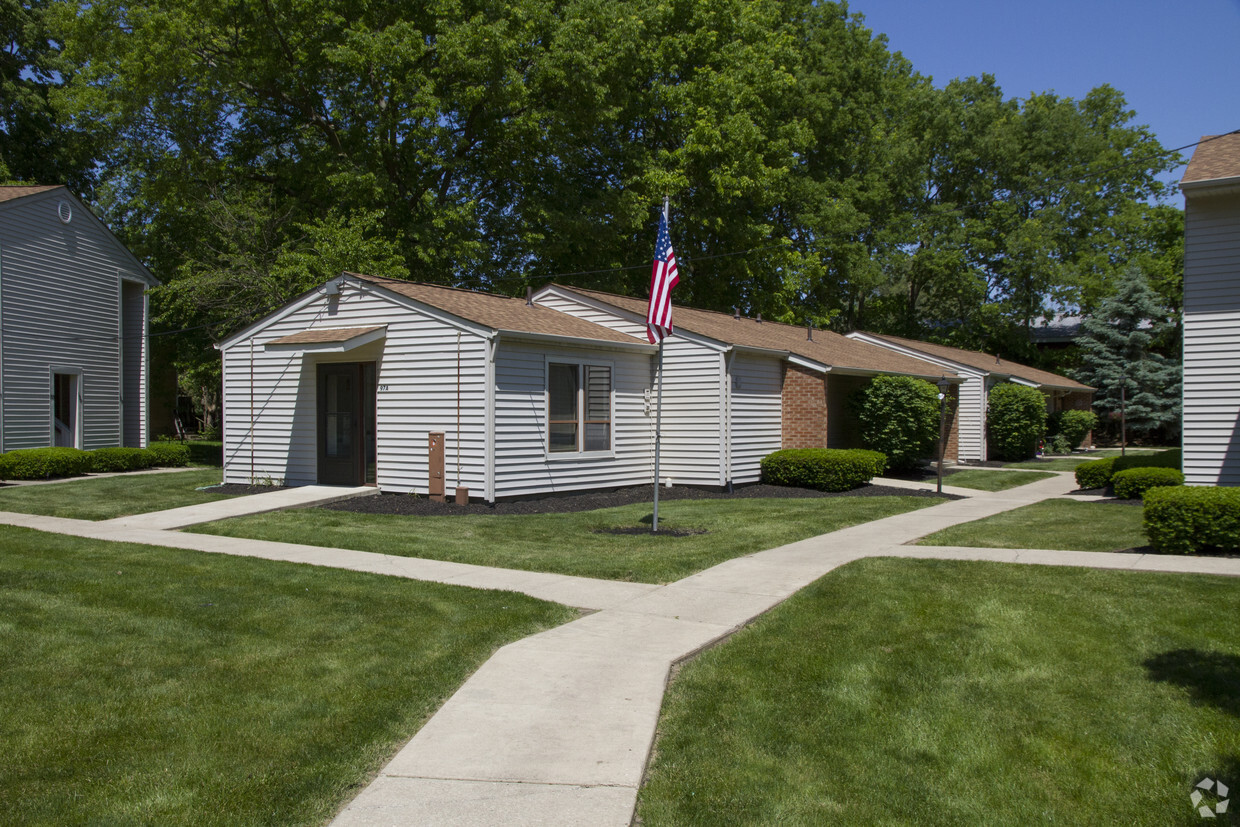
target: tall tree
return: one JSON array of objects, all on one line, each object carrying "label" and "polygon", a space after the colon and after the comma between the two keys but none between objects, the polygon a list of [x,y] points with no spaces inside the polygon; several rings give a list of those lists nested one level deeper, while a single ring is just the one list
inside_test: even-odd
[{"label": "tall tree", "polygon": [[54,105],[53,97],[63,82],[73,76],[73,66],[62,56],[49,14],[50,0],[0,0],[0,182],[63,184],[89,198],[96,180],[94,164],[95,141],[93,136],[69,127]]},{"label": "tall tree", "polygon": [[1123,416],[1129,433],[1149,433],[1162,427],[1169,435],[1178,433],[1181,414],[1181,367],[1179,361],[1156,351],[1178,333],[1166,307],[1160,302],[1139,268],[1130,266],[1122,275],[1115,293],[1102,301],[1093,315],[1085,320],[1080,341],[1084,364],[1077,372],[1077,379],[1095,388],[1094,408],[1104,415]]}]

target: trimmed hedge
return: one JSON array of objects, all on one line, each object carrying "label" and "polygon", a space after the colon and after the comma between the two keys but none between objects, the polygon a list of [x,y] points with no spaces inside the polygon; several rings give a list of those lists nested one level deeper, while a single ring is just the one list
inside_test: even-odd
[{"label": "trimmed hedge", "polygon": [[1160,552],[1190,554],[1213,549],[1230,552],[1240,550],[1240,489],[1209,487],[1164,487],[1150,490],[1144,498],[1143,515],[1144,529],[1152,545]]},{"label": "trimmed hedge", "polygon": [[1088,433],[1098,426],[1098,416],[1091,411],[1079,410],[1065,410],[1051,413],[1048,418],[1048,441],[1053,447],[1055,453],[1066,454],[1079,447]]},{"label": "trimmed hedge", "polygon": [[1116,457],[1113,472],[1117,472],[1134,468],[1151,468],[1155,467],[1172,468],[1182,471],[1182,449],[1177,448],[1152,455],[1137,455]]},{"label": "trimmed hedge", "polygon": [[53,477],[72,476],[79,476],[90,472],[92,465],[90,452],[68,447],[48,447],[32,449],[21,449],[8,452],[0,456],[0,479],[23,480],[49,479]]},{"label": "trimmed hedge", "polygon": [[889,467],[896,469],[916,467],[922,459],[934,455],[938,444],[941,413],[937,387],[929,382],[912,377],[880,375],[851,396],[848,405],[858,421],[858,431],[864,448],[885,454]]},{"label": "trimmed hedge", "polygon": [[1185,477],[1181,472],[1173,468],[1159,467],[1133,468],[1112,473],[1111,484],[1116,496],[1122,499],[1134,499],[1143,497],[1148,490],[1158,487],[1179,486],[1184,485]]},{"label": "trimmed hedge", "polygon": [[887,459],[883,453],[861,449],[786,449],[772,453],[761,460],[762,481],[768,484],[836,492],[850,490],[865,484],[885,470]]},{"label": "trimmed hedge", "polygon": [[134,471],[151,467],[155,462],[153,456],[143,449],[127,447],[111,447],[99,449],[89,452],[91,459],[91,470],[97,473]]},{"label": "trimmed hedge", "polygon": [[160,467],[183,467],[189,464],[191,456],[190,448],[186,444],[175,442],[154,442],[145,450],[152,458],[152,465]]},{"label": "trimmed hedge", "polygon": [[88,451],[71,448],[53,447],[15,450],[0,455],[0,479],[17,480],[31,480],[78,476],[93,473],[128,472],[154,467],[182,467],[189,464],[190,452],[185,445],[178,443],[159,442],[146,449],[121,447],[111,447]]},{"label": "trimmed hedge", "polygon": [[1046,397],[1037,388],[1007,383],[997,385],[988,393],[987,430],[989,443],[998,459],[1004,461],[1017,461],[1035,457],[1039,439],[1044,435],[1047,420]]},{"label": "trimmed hedge", "polygon": [[1074,471],[1075,478],[1079,488],[1088,489],[1105,488],[1110,484],[1115,458],[1107,458],[1098,460],[1084,462],[1078,465]]}]

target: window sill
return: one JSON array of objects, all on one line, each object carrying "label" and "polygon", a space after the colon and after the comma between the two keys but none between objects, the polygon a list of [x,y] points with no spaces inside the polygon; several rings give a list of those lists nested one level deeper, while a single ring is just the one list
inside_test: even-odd
[{"label": "window sill", "polygon": [[604,451],[578,452],[545,452],[545,460],[550,463],[581,462],[610,459],[615,459],[614,449]]}]

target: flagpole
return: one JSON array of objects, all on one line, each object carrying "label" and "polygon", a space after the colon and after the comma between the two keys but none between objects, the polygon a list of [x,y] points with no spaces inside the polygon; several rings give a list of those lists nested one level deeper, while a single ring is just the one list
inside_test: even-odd
[{"label": "flagpole", "polygon": [[661,407],[663,383],[662,384],[664,345],[660,340],[658,354],[657,383],[656,421],[654,464],[654,480],[653,503],[652,532],[657,533],[658,525],[660,451],[661,443]]},{"label": "flagpole", "polygon": [[[655,378],[658,383],[658,390],[655,402],[655,513],[651,516],[650,525],[650,530],[653,534],[658,532],[658,451],[661,447],[663,439],[663,336],[658,341],[658,371]],[[667,211],[671,198],[665,195],[663,199],[663,223],[667,223]]]}]

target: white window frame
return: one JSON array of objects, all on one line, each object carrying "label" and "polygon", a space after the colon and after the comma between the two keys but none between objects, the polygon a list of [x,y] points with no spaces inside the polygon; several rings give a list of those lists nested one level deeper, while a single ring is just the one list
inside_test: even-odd
[{"label": "white window frame", "polygon": [[[544,363],[544,450],[547,461],[605,458],[614,456],[616,426],[615,365],[611,360],[570,357],[546,356]],[[551,447],[551,424],[550,369],[552,364],[574,366],[578,373],[577,402],[577,423],[578,449],[553,451]],[[608,396],[609,411],[607,448],[588,451],[582,447],[586,422],[586,392],[584,371],[586,367],[608,368],[610,376]]]}]

